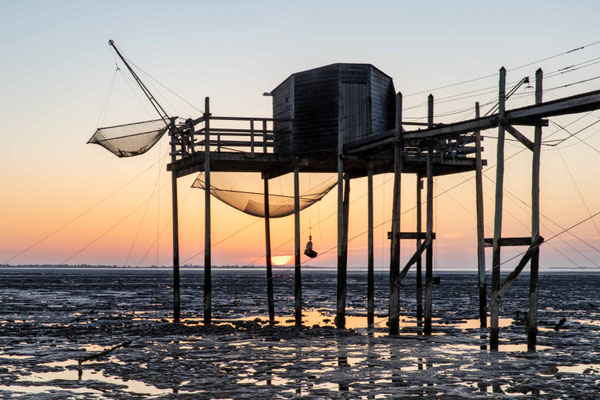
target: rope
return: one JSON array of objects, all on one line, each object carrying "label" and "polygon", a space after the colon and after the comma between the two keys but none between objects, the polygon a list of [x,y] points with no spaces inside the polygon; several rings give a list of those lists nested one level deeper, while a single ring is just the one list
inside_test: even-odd
[{"label": "rope", "polygon": [[57,233],[73,223],[118,193],[151,169],[157,164],[155,163],[150,166],[131,179],[111,193],[76,216],[37,241],[6,260],[2,263],[7,264],[14,259],[28,251],[53,236]]}]

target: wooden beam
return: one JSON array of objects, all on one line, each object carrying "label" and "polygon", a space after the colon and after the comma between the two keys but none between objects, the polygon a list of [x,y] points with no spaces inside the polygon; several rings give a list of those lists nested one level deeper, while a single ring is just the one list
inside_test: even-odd
[{"label": "wooden beam", "polygon": [[266,263],[267,283],[267,291],[269,322],[272,326],[275,322],[274,313],[274,290],[273,285],[272,262],[270,228],[269,182],[268,178],[264,178],[264,194],[265,226]]},{"label": "wooden beam", "polygon": [[368,269],[367,274],[367,318],[368,326],[372,327],[374,323],[374,221],[373,208],[374,204],[373,197],[373,164],[371,160],[368,164],[368,169],[367,173],[368,177],[367,181],[368,203],[368,256],[367,265]]},{"label": "wooden beam", "polygon": [[[505,134],[503,125],[501,123],[498,127],[497,154],[496,179],[495,206],[494,231],[493,246],[492,273],[490,308],[490,350],[494,351],[498,351],[499,329],[499,301],[498,292],[500,285],[500,263],[501,259],[500,248],[500,241],[502,228],[504,161],[504,146]],[[501,67],[499,77],[499,118],[505,118],[505,101],[506,95],[505,91],[506,71],[504,67]]]},{"label": "wooden beam", "polygon": [[[498,246],[530,246],[532,241],[531,237],[516,237],[508,238],[498,238]],[[485,247],[493,247],[493,238],[484,238]]]},{"label": "wooden beam", "polygon": [[297,160],[294,167],[294,233],[295,255],[295,271],[294,278],[295,288],[294,292],[295,302],[295,327],[301,327],[302,323],[302,293],[301,270],[300,239],[300,214],[299,195],[300,197],[299,188],[299,168]]},{"label": "wooden beam", "polygon": [[[410,239],[415,240],[422,240],[426,239],[427,235],[427,233],[423,232],[399,232],[397,236],[400,240]],[[387,232],[387,238],[390,239],[392,238],[392,232]],[[432,232],[432,239],[436,239],[436,235],[435,232]]]},{"label": "wooden beam", "polygon": [[[210,325],[212,317],[212,290],[211,267],[211,205],[210,190],[211,186],[210,175],[210,146],[205,146],[204,157],[205,191],[205,230],[204,228],[205,238],[204,265],[204,325]],[[209,97],[205,97],[205,132],[206,142],[209,143],[210,131],[210,102]]]},{"label": "wooden beam", "polygon": [[400,264],[400,246],[399,235],[401,223],[401,176],[403,167],[402,152],[402,94],[399,92],[396,97],[396,117],[394,155],[394,180],[392,210],[392,226],[393,238],[391,241],[390,268],[389,305],[388,309],[389,329],[390,336],[399,334],[399,316],[400,312],[399,303],[399,292],[400,288],[399,284]]},{"label": "wooden beam", "polygon": [[508,123],[504,123],[504,128],[516,139],[529,149],[533,151],[534,144],[524,135],[518,130],[514,127]]},{"label": "wooden beam", "polygon": [[[532,245],[540,236],[540,169],[542,130],[542,126],[536,126],[534,130],[534,145],[532,163],[532,209],[531,213],[532,221]],[[530,271],[529,304],[529,308],[526,327],[528,342],[528,351],[536,351],[537,333],[538,295],[539,259],[539,246],[535,250],[531,258]],[[536,70],[536,104],[542,104],[543,84],[543,73],[541,69]]]},{"label": "wooden beam", "polygon": [[526,252],[517,266],[509,275],[505,280],[500,288],[497,293],[498,298],[503,297],[513,283],[529,261],[537,251],[539,247],[543,242],[545,238],[538,236]]},{"label": "wooden beam", "polygon": [[[481,135],[479,130],[475,131],[476,155],[476,212],[477,222],[476,226],[477,234],[478,285],[479,293],[479,308],[480,328],[487,328],[487,297],[485,259],[484,226],[483,180],[482,167],[482,158]],[[478,101],[475,106],[476,119],[480,117],[480,111]]]}]

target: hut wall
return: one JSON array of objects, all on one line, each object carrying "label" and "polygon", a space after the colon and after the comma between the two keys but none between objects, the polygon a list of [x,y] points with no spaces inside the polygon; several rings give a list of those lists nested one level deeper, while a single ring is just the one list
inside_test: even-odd
[{"label": "hut wall", "polygon": [[338,65],[333,65],[295,74],[295,111],[292,144],[292,152],[299,154],[325,152],[330,152],[337,149],[338,100]]},{"label": "hut wall", "polygon": [[370,82],[371,84],[370,91],[372,107],[372,134],[379,134],[386,130],[394,128],[395,122],[395,90],[392,79],[375,68],[371,67],[371,73]]},{"label": "hut wall", "polygon": [[[272,91],[273,99],[273,118],[290,119],[294,119],[294,75],[292,75],[276,88]],[[293,126],[293,122],[282,122],[274,121],[274,153],[289,153],[291,145]]]},{"label": "hut wall", "polygon": [[[295,73],[273,90],[273,110],[274,118],[293,118],[293,123],[276,122],[274,126],[274,151],[278,153],[307,154],[333,154],[337,152],[338,140],[338,118],[340,103],[343,107],[344,139],[345,143],[363,139],[369,134],[376,134],[394,127],[395,115],[395,97],[392,79],[369,64],[335,64],[310,70]],[[371,99],[371,110],[367,109],[369,96]]]}]

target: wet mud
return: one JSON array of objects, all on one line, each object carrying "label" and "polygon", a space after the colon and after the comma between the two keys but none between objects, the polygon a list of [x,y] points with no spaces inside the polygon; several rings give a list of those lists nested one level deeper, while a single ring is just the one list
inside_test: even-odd
[{"label": "wet mud", "polygon": [[183,322],[175,325],[171,320],[171,274],[164,270],[4,269],[0,271],[0,398],[47,399],[89,399],[330,398],[512,398],[575,399],[600,397],[600,279],[599,273],[547,273],[540,276],[538,352],[527,353],[523,314],[527,309],[527,276],[521,277],[501,302],[500,352],[487,351],[487,332],[479,330],[476,274],[440,273],[442,283],[434,287],[434,336],[424,337],[415,318],[414,277],[407,277],[401,291],[401,335],[392,338],[386,334],[387,274],[376,274],[376,328],[366,329],[366,273],[350,273],[348,279],[348,330],[338,330],[332,325],[335,306],[335,273],[303,271],[304,328],[293,328],[293,276],[286,270],[275,274],[276,325],[267,324],[266,283],[262,270],[215,271],[213,278],[213,326],[202,325],[202,271],[182,271]]}]

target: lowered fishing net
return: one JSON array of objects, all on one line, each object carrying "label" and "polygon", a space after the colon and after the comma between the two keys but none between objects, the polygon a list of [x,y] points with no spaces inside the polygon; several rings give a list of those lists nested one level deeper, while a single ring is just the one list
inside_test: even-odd
[{"label": "lowered fishing net", "polygon": [[100,145],[119,157],[127,157],[139,155],[144,153],[154,146],[167,130],[167,127],[161,118],[157,120],[153,120],[115,126],[99,128],[87,142]]},{"label": "lowered fishing net", "polygon": [[[211,177],[211,187],[210,192],[213,196],[232,207],[250,215],[261,217],[265,217],[264,184],[260,174],[244,173],[232,173],[212,172]],[[294,203],[293,174],[288,174],[283,176],[275,178],[269,180],[269,217],[274,218],[284,217],[294,213]],[[309,180],[303,173],[300,177],[300,194],[299,199],[300,211],[320,201],[337,183],[335,174],[310,174]],[[205,189],[204,174],[200,173],[192,185],[193,188]]]}]

